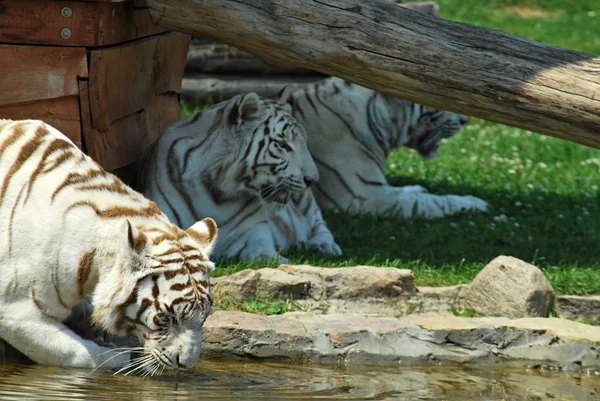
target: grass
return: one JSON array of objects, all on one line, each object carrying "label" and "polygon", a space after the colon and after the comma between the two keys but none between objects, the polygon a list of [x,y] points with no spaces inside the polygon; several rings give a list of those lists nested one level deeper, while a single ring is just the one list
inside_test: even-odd
[{"label": "grass", "polygon": [[[395,151],[389,159],[386,170],[389,182],[395,185],[419,184],[438,194],[471,194],[487,200],[492,208],[488,214],[461,215],[433,221],[399,221],[395,219],[370,216],[353,217],[341,214],[325,214],[328,224],[345,255],[341,257],[329,257],[309,252],[295,251],[286,255],[294,262],[333,267],[361,264],[388,266],[413,269],[417,285],[449,285],[470,282],[485,264],[498,255],[511,255],[540,266],[557,292],[563,294],[600,294],[600,151],[572,143],[473,118],[460,134],[443,144],[436,159],[425,163],[411,150]],[[522,37],[566,48],[600,55],[600,3],[595,0],[569,0],[519,1],[437,0],[443,18],[499,29]],[[227,274],[247,268],[265,267],[263,263],[218,262],[217,275]]]},{"label": "grass", "polygon": [[303,307],[293,300],[287,299],[258,299],[246,300],[242,302],[238,301],[231,297],[226,296],[224,297],[219,297],[214,309],[215,310],[239,310],[244,312],[271,315],[278,315],[294,311],[303,311]]}]

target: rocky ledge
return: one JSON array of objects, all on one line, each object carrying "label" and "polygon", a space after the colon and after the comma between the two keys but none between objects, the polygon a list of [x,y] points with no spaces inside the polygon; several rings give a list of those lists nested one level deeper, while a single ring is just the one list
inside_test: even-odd
[{"label": "rocky ledge", "polygon": [[225,358],[282,359],[300,362],[324,363],[405,365],[478,363],[557,368],[568,371],[600,372],[600,327],[554,318],[532,318],[512,319],[491,317],[485,318],[463,318],[448,314],[413,315],[401,318],[346,315],[319,315],[297,312],[274,316],[266,316],[236,311],[217,311],[206,320],[204,332],[203,358]]},{"label": "rocky ledge", "polygon": [[580,319],[590,323],[600,324],[600,296],[556,296],[552,287],[543,274],[537,267],[512,257],[500,256],[490,262],[477,276],[472,283],[448,287],[416,287],[411,270],[386,267],[359,266],[342,268],[326,268],[303,265],[280,265],[277,269],[267,268],[256,270],[246,270],[227,276],[211,279],[212,291],[217,306],[224,306],[231,300],[238,302],[257,299],[292,299],[300,310],[320,314],[365,314],[395,317],[426,313],[459,312],[468,309],[480,316],[498,316],[514,318],[556,316],[571,319]]}]

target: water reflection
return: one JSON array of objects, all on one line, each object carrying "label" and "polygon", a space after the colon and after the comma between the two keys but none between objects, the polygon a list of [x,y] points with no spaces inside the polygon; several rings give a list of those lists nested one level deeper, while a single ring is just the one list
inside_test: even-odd
[{"label": "water reflection", "polygon": [[35,365],[0,365],[0,400],[125,400],[129,401],[212,400],[274,400],[283,401],[316,399],[341,400],[513,400],[600,400],[600,376],[519,370],[493,370],[480,367],[463,369],[439,367],[433,368],[384,368],[380,367],[337,369],[321,367],[266,363],[234,362],[202,362],[196,369],[154,378],[114,376],[108,372],[92,372],[84,370],[74,370]]}]

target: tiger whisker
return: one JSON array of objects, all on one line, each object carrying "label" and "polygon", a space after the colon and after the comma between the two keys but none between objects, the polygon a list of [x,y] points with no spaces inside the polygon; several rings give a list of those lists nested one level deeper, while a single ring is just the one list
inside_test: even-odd
[{"label": "tiger whisker", "polygon": [[[130,349],[123,348],[124,350],[120,352],[117,353],[103,362],[95,368],[93,369],[92,373],[94,372],[108,362],[117,357],[121,355],[127,353],[132,351],[130,350],[138,350],[138,348],[134,348]],[[109,351],[100,354],[98,355],[102,355],[108,352]],[[112,351],[114,350],[109,350]]]},{"label": "tiger whisker", "polygon": [[141,372],[140,375],[144,377],[147,376],[150,371],[156,364],[157,363],[155,359],[153,359],[144,364],[134,370],[135,371],[139,370]]},{"label": "tiger whisker", "polygon": [[154,359],[152,355],[147,355],[149,356],[146,356],[141,360],[134,364],[130,364],[129,368],[131,369],[124,374],[124,376],[130,375],[137,371],[142,370],[144,370],[146,367],[154,362]]},{"label": "tiger whisker", "polygon": [[128,369],[131,369],[137,366],[142,365],[148,361],[152,357],[149,355],[145,355],[147,356],[140,357],[135,359],[112,375],[116,375]]},{"label": "tiger whisker", "polygon": [[135,351],[139,351],[143,350],[143,347],[138,347],[130,348],[124,347],[121,347],[117,348],[112,348],[106,351],[96,355],[100,356],[114,351],[123,351],[123,350],[127,351],[131,351],[131,352]]},{"label": "tiger whisker", "polygon": [[155,364],[154,368],[149,372],[149,376],[153,376],[160,370],[161,366],[165,366],[158,363],[156,364]]}]

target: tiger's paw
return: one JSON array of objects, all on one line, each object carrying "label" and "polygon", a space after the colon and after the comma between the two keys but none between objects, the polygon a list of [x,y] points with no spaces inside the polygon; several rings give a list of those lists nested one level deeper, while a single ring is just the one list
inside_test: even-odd
[{"label": "tiger's paw", "polygon": [[398,187],[398,188],[400,192],[411,193],[427,193],[428,191],[426,188],[419,185],[406,185],[408,186]]},{"label": "tiger's paw", "polygon": [[455,203],[456,211],[479,211],[486,212],[488,208],[488,204],[483,200],[474,196],[468,195],[463,196],[453,196],[455,199]]},{"label": "tiger's paw", "polygon": [[315,243],[309,243],[308,246],[309,249],[315,250],[321,253],[338,256],[342,255],[342,251],[338,244],[333,241],[327,241],[329,242]]}]

